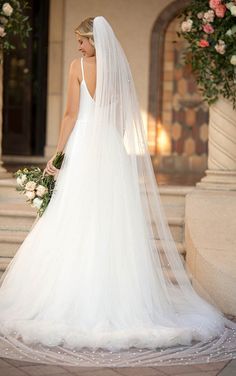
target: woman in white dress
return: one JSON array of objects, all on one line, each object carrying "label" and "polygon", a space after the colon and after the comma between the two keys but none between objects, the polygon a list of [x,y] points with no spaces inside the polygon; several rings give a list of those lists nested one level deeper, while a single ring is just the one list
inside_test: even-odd
[{"label": "woman in white dress", "polygon": [[58,172],[52,165],[53,156],[47,164],[45,172],[53,175],[58,174],[55,188],[51,201],[43,215],[36,223],[20,247],[1,280],[0,297],[0,356],[50,363],[81,365],[157,365],[165,361],[170,364],[228,359],[235,356],[235,326],[215,307],[204,300],[194,291],[183,266],[163,211],[146,141],[141,117],[130,68],[124,53],[109,24],[103,16],[87,19],[81,23],[77,30],[79,49],[83,53],[83,58],[73,60],[70,67],[66,108],[56,151],[64,151],[65,157],[61,168]]}]

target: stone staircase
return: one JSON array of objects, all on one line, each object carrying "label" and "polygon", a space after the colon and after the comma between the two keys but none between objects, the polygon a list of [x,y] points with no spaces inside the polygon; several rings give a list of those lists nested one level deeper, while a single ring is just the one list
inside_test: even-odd
[{"label": "stone staircase", "polygon": [[[16,187],[15,179],[2,179],[0,182],[0,278],[3,273],[22,242],[28,233],[36,217],[36,210],[26,203],[23,195],[16,191],[15,187]],[[183,261],[185,257],[184,230],[185,202],[185,196],[195,187],[191,186],[159,186],[161,198],[172,234],[176,243],[178,250],[182,257]]]},{"label": "stone staircase", "polygon": [[15,179],[4,179],[0,180],[0,278],[7,266],[12,259],[16,252],[28,233],[36,217],[36,210],[28,205],[23,195],[16,191],[16,184]]}]

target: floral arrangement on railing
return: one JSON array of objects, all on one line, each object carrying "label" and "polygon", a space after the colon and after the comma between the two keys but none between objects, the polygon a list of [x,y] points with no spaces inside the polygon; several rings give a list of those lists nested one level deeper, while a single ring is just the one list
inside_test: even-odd
[{"label": "floral arrangement on railing", "polygon": [[28,2],[24,0],[19,1],[15,0],[11,0],[7,2],[0,0],[0,50],[9,51],[15,48],[12,37],[15,35],[19,36],[20,42],[22,47],[26,47],[25,41],[31,31],[31,27],[29,21],[29,17],[27,16],[25,11],[29,8]]},{"label": "floral arrangement on railing", "polygon": [[236,0],[192,0],[190,3],[180,14],[181,20],[179,36],[183,36],[188,42],[188,46],[185,52],[185,62],[191,65],[193,73],[195,74],[197,82],[205,100],[210,104],[214,103],[220,95],[232,101],[234,109],[236,106]]}]

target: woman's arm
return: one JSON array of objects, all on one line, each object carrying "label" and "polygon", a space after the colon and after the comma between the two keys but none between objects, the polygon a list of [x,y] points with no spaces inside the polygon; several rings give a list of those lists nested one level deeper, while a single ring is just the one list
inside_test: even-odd
[{"label": "woman's arm", "polygon": [[55,157],[57,152],[63,152],[65,146],[72,130],[75,124],[77,118],[79,105],[79,101],[80,85],[78,77],[79,65],[79,60],[74,59],[70,66],[69,73],[68,86],[66,107],[61,123],[60,132],[55,154],[52,157],[48,162],[44,172],[54,175],[58,171],[52,164],[52,162]]}]

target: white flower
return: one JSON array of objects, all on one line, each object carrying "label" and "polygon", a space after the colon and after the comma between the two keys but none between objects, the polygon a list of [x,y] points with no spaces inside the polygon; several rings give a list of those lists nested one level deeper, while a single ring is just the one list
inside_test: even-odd
[{"label": "white flower", "polygon": [[204,12],[199,12],[197,15],[198,18],[201,19],[203,18],[204,14]]},{"label": "white flower", "polygon": [[17,178],[16,180],[18,185],[21,186],[23,186],[25,181],[27,178],[25,174],[22,175],[18,177]]},{"label": "white flower", "polygon": [[36,187],[36,183],[34,181],[30,181],[26,183],[25,189],[29,191],[34,191]]},{"label": "white flower", "polygon": [[217,44],[216,43],[215,48],[218,53],[223,55],[225,53],[225,49],[226,47],[225,42],[223,40],[219,40]]},{"label": "white flower", "polygon": [[233,26],[233,27],[226,32],[226,35],[231,36],[236,33],[236,25]]},{"label": "white flower", "polygon": [[234,3],[232,2],[228,2],[230,3],[225,4],[228,9],[230,10],[233,5],[234,7]]},{"label": "white flower", "polygon": [[214,10],[210,10],[206,12],[205,12],[203,16],[203,20],[206,22],[213,22],[214,20],[215,14]]},{"label": "white flower", "polygon": [[2,7],[2,9],[3,13],[7,16],[11,16],[11,15],[13,11],[13,9],[9,3],[4,3]]},{"label": "white flower", "polygon": [[29,190],[25,192],[26,197],[31,200],[35,198],[35,193],[36,192],[32,191]]},{"label": "white flower", "polygon": [[36,209],[40,209],[41,206],[43,201],[42,199],[36,197],[33,201],[33,202],[32,206],[38,208]]},{"label": "white flower", "polygon": [[236,16],[236,5],[233,5],[230,9],[231,14],[234,16]]},{"label": "white flower", "polygon": [[0,37],[4,37],[6,35],[5,30],[3,26],[0,26]]},{"label": "white flower", "polygon": [[186,20],[188,21],[183,21],[181,25],[181,28],[183,32],[190,32],[192,28],[193,21],[190,19]]},{"label": "white flower", "polygon": [[236,65],[236,55],[232,55],[231,60],[230,58],[230,62],[232,65]]},{"label": "white flower", "polygon": [[17,177],[17,180],[16,178],[17,185],[22,186],[23,185],[22,182],[21,177]]},{"label": "white flower", "polygon": [[48,191],[47,187],[45,187],[42,185],[38,185],[36,192],[37,196],[42,197],[48,192]]},{"label": "white flower", "polygon": [[226,35],[230,36],[234,33],[232,33],[232,29],[229,29],[226,33]]}]

